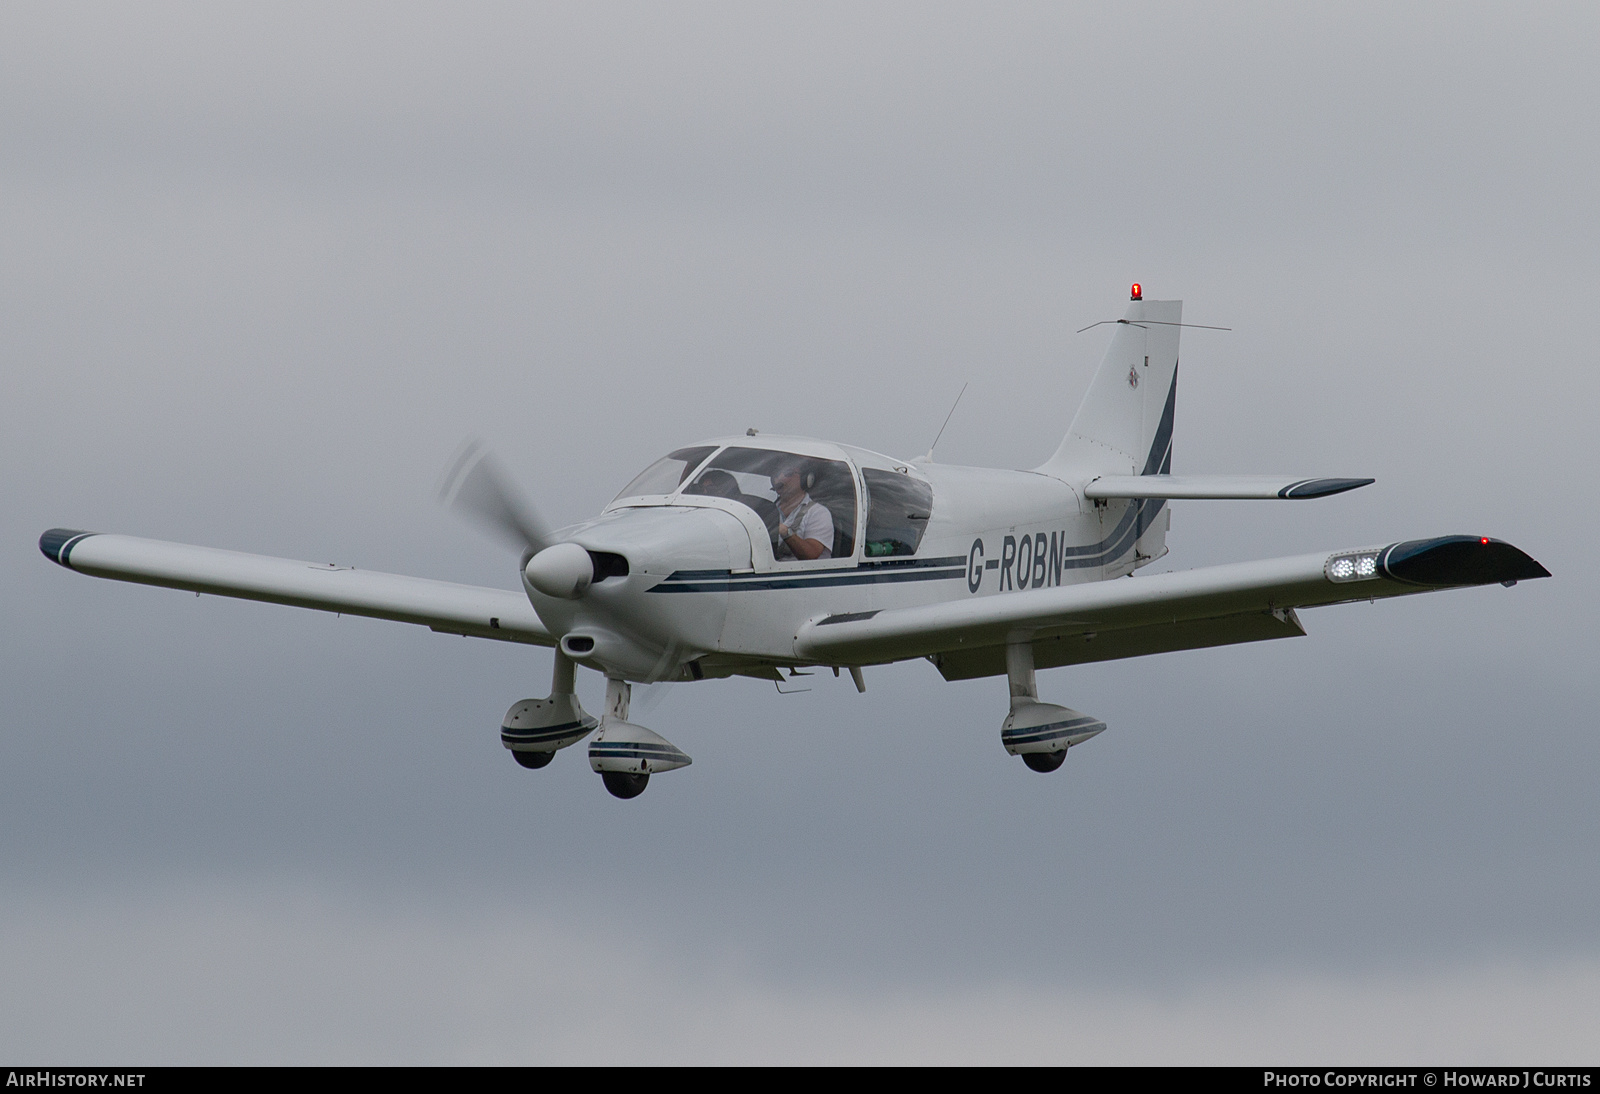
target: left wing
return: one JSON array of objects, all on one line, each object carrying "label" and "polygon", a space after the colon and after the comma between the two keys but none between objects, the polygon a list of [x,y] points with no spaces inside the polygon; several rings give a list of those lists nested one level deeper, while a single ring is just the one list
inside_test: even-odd
[{"label": "left wing", "polygon": [[523,593],[343,567],[126,536],[53,528],[42,535],[39,549],[52,561],[70,569],[100,577],[423,625],[440,632],[548,646],[556,643]]},{"label": "left wing", "polygon": [[1445,588],[1515,582],[1550,575],[1544,567],[1513,545],[1486,537],[1449,536],[1372,548],[1225,565],[1189,571],[1087,583],[908,608],[818,617],[803,625],[795,640],[796,656],[815,663],[868,664],[931,656],[950,679],[1005,672],[1004,647],[1007,642],[1032,641],[1043,654],[1040,667],[1303,634],[1293,608],[1397,596]]}]

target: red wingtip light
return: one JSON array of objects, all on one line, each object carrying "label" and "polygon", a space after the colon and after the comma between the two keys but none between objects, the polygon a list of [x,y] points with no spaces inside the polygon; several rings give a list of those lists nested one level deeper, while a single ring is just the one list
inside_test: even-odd
[{"label": "red wingtip light", "polygon": [[1479,538],[1482,545],[1488,545],[1490,541],[1488,537],[1484,536]]},{"label": "red wingtip light", "polygon": [[1142,300],[1142,285],[1139,283],[1132,283],[1130,293],[1130,300],[1135,301]]}]

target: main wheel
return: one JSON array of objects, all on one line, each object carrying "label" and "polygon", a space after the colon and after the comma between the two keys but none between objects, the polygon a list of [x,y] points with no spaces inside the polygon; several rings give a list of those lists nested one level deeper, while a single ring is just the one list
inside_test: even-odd
[{"label": "main wheel", "polygon": [[636,797],[645,790],[650,777],[648,773],[633,774],[624,772],[604,771],[602,777],[606,790],[619,799],[630,799]]},{"label": "main wheel", "polygon": [[1067,755],[1067,749],[1053,752],[1039,752],[1023,753],[1022,758],[1027,767],[1036,772],[1047,773],[1055,771],[1061,767]]},{"label": "main wheel", "polygon": [[523,766],[533,768],[548,767],[550,763],[557,755],[553,752],[526,752],[513,748],[511,752],[511,758]]}]

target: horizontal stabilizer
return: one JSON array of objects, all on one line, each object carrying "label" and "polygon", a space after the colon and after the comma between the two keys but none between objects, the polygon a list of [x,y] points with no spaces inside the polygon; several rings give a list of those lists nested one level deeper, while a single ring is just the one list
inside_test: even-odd
[{"label": "horizontal stabilizer", "polygon": [[47,558],[67,568],[95,576],[211,594],[424,625],[435,631],[547,646],[555,643],[524,593],[399,575],[125,536],[52,528],[40,538],[40,548]]},{"label": "horizontal stabilizer", "polygon": [[1292,478],[1285,476],[1228,476],[1151,474],[1103,476],[1091,482],[1084,491],[1085,498],[1096,499],[1294,499],[1324,497],[1372,484],[1373,478]]}]

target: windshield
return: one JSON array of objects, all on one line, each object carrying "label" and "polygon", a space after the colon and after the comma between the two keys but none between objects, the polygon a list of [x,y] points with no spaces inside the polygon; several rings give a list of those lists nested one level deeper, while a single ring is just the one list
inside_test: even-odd
[{"label": "windshield", "polygon": [[720,452],[683,492],[715,496],[738,502],[756,512],[767,528],[775,558],[781,561],[807,561],[854,556],[856,521],[856,487],[848,463],[774,450],[733,447]]},{"label": "windshield", "polygon": [[701,446],[677,450],[655,462],[632,480],[613,500],[634,496],[670,494],[676,491],[681,483],[694,471],[707,456],[715,450],[715,446]]}]

